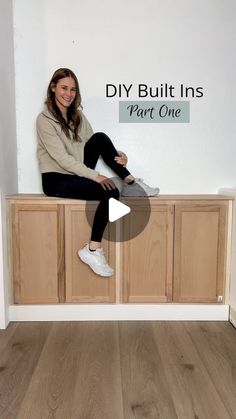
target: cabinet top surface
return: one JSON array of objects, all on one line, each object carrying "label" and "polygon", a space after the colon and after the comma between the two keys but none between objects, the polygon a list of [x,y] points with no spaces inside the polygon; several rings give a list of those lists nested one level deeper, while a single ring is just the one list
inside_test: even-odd
[{"label": "cabinet top surface", "polygon": [[[167,201],[190,201],[201,200],[206,201],[227,200],[232,200],[235,198],[232,196],[217,194],[207,194],[193,195],[183,194],[185,195],[179,194],[174,195],[160,195],[153,197],[149,198],[151,202],[155,203]],[[10,201],[37,201],[37,203],[42,202],[48,202],[62,204],[74,204],[79,201],[81,203],[85,202],[87,201],[73,199],[69,199],[54,197],[49,197],[43,194],[15,194],[6,196],[6,199]],[[142,198],[133,197],[135,198],[130,198],[121,197],[121,199],[126,201],[134,199],[135,200],[142,200]]]}]

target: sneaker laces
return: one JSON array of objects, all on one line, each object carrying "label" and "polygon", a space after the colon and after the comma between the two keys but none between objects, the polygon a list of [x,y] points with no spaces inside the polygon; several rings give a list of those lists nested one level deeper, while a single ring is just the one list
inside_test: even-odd
[{"label": "sneaker laces", "polygon": [[146,184],[145,184],[142,178],[136,178],[135,181],[140,182],[144,185],[148,187],[150,187]]}]

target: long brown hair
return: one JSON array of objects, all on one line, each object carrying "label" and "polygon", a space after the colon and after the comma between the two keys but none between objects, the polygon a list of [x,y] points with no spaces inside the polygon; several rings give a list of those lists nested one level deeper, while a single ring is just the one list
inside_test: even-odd
[{"label": "long brown hair", "polygon": [[[60,68],[55,71],[52,77],[48,86],[46,103],[49,110],[52,114],[59,122],[61,126],[62,130],[70,140],[70,130],[73,135],[73,139],[76,141],[80,141],[78,134],[78,130],[80,122],[80,116],[78,108],[81,104],[81,98],[78,80],[75,74],[70,69],[64,68]],[[61,112],[56,103],[55,98],[55,94],[52,89],[57,84],[59,80],[66,77],[70,77],[74,79],[76,87],[76,95],[74,100],[68,108],[67,111],[67,122],[63,117]]]}]

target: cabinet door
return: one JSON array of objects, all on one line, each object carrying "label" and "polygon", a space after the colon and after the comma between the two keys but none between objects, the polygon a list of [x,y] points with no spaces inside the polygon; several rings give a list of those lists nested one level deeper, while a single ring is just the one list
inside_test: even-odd
[{"label": "cabinet door", "polygon": [[[66,248],[65,252],[66,264],[66,302],[86,302],[109,303],[114,302],[115,296],[115,274],[111,277],[102,277],[97,275],[85,264],[81,261],[77,255],[77,251],[90,241],[91,228],[87,220],[85,209],[85,205],[82,202],[75,205],[67,205],[65,211],[65,230],[66,234],[65,239]],[[103,242],[103,246],[108,263],[115,269],[115,248],[114,243],[104,240]],[[90,207],[91,215],[92,219],[98,203],[91,203]]]},{"label": "cabinet door", "polygon": [[12,236],[13,270],[14,302],[21,304],[54,303],[63,301],[64,283],[63,219],[63,209],[60,205],[18,204],[12,205],[12,217],[13,221]]},{"label": "cabinet door", "polygon": [[175,216],[175,240],[174,263],[174,302],[222,302],[224,293],[225,278],[226,260],[227,224],[227,212],[228,202],[220,204],[194,204],[176,205]]},{"label": "cabinet door", "polygon": [[[167,302],[172,300],[172,269],[173,247],[173,205],[151,205],[151,212],[149,221],[145,229],[137,236],[123,243],[122,248],[123,278],[123,302],[130,303],[144,303]],[[142,223],[142,218],[147,210],[139,201],[136,206],[132,202],[132,212],[128,216],[124,217],[124,228],[130,230],[130,237],[133,237],[133,232],[137,230],[136,223]]]}]

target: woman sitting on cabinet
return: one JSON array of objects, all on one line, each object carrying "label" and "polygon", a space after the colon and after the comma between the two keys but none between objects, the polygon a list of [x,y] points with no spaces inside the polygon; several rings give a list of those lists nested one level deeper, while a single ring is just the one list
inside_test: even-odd
[{"label": "woman sitting on cabinet", "polygon": [[89,265],[96,274],[107,277],[113,275],[113,270],[106,261],[102,247],[102,237],[108,221],[108,204],[109,198],[119,199],[119,191],[113,180],[99,173],[95,168],[100,155],[105,162],[121,180],[123,196],[140,196],[142,192],[147,196],[158,195],[159,188],[152,188],[133,176],[126,167],[128,157],[123,153],[117,151],[109,137],[101,132],[93,133],[91,126],[81,109],[81,97],[77,77],[70,69],[60,68],[53,75],[47,90],[47,99],[43,110],[37,118],[37,130],[38,142],[37,153],[42,180],[42,185],[44,193],[49,196],[87,200],[100,200],[95,214],[89,243],[83,248],[78,251],[78,255],[83,262]]}]

